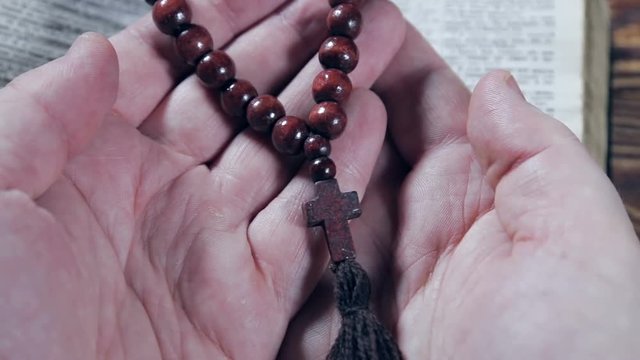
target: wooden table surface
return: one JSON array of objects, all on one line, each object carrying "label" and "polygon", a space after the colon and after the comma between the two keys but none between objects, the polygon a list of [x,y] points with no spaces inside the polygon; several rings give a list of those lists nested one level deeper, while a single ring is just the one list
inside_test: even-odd
[{"label": "wooden table surface", "polygon": [[636,228],[636,232],[640,235],[640,0],[610,0],[612,11],[612,55],[611,102],[611,127],[609,161],[609,173],[614,183],[620,192]]}]

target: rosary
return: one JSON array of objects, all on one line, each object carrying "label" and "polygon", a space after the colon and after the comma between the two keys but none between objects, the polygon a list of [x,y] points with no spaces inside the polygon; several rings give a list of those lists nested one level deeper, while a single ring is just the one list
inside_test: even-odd
[{"label": "rosary", "polygon": [[401,354],[391,335],[376,318],[369,308],[370,282],[366,273],[355,260],[356,255],[348,222],[362,215],[357,192],[342,193],[335,178],[336,166],[330,157],[331,151],[330,141],[339,137],[347,126],[347,117],[341,105],[349,98],[353,86],[347,74],[356,68],[360,54],[354,40],[359,35],[362,25],[362,16],[359,9],[364,0],[328,0],[331,8],[326,21],[330,36],[322,43],[319,52],[319,60],[324,69],[313,79],[312,92],[316,103],[306,120],[287,115],[283,106],[273,95],[260,95],[250,82],[236,78],[235,62],[222,50],[214,50],[212,36],[204,27],[191,23],[192,13],[185,0],[145,0],[153,9],[153,20],[160,31],[175,38],[176,51],[186,63],[195,68],[195,72],[204,85],[219,92],[222,108],[229,116],[245,118],[250,127],[259,132],[270,133],[273,145],[281,154],[294,155],[302,153],[310,163],[310,175],[315,184],[317,198],[303,205],[308,227],[321,226],[324,230],[332,263],[331,268],[336,278],[336,302],[342,318],[342,326],[327,358],[332,360],[369,359],[401,359]]}]

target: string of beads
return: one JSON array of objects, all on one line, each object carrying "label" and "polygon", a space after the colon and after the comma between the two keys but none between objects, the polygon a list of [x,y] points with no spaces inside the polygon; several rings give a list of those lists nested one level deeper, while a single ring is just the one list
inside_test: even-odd
[{"label": "string of beads", "polygon": [[272,143],[279,152],[289,155],[303,154],[310,162],[310,175],[315,184],[318,197],[304,206],[309,226],[323,226],[333,263],[332,269],[336,277],[336,296],[338,308],[342,316],[342,326],[327,358],[331,360],[401,359],[401,354],[391,335],[369,309],[370,287],[368,275],[355,260],[355,252],[348,222],[362,214],[356,192],[341,193],[336,179],[336,166],[331,157],[331,140],[338,138],[345,130],[348,118],[341,105],[350,97],[353,86],[348,75],[358,66],[359,50],[354,40],[361,32],[362,16],[359,10],[363,0],[328,0],[331,8],[326,20],[329,36],[320,46],[318,57],[324,69],[312,81],[312,95],[316,103],[306,120],[286,114],[284,107],[273,95],[260,95],[249,81],[237,78],[234,61],[223,51],[214,49],[212,37],[204,27],[191,23],[192,14],[185,0],[146,0],[153,8],[153,20],[161,32],[174,37],[177,52],[184,61],[195,68],[195,72],[203,84],[220,92],[220,102],[224,111],[231,116],[244,118],[254,130],[271,134]]},{"label": "string of beads", "polygon": [[343,132],[349,120],[341,105],[349,98],[352,91],[352,84],[348,76],[357,66],[359,58],[358,48],[354,41],[361,31],[362,16],[359,10],[362,0],[330,0],[331,9],[326,21],[330,36],[320,45],[319,60],[324,69],[312,81],[312,92],[316,105],[312,108],[307,120],[287,115],[283,106],[278,99],[271,95],[260,95],[249,81],[236,78],[236,68],[232,59],[223,50],[214,50],[213,40],[206,28],[192,23],[192,13],[185,0],[146,0],[153,8],[153,20],[160,31],[175,38],[177,53],[188,64],[195,67],[195,72],[203,84],[220,92],[220,102],[223,110],[230,116],[243,117],[254,130],[271,134],[272,145],[280,152],[287,155],[295,155],[303,153],[310,162],[310,174],[313,181],[332,180],[336,174],[336,167],[331,157],[331,140],[338,138]]}]

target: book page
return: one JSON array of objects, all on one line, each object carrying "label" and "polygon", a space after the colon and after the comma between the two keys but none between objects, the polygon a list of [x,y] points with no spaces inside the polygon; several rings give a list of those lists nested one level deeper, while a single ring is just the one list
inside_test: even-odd
[{"label": "book page", "polygon": [[422,33],[465,82],[469,88],[473,88],[484,74],[493,69],[505,69],[512,72],[521,85],[527,98],[542,110],[564,122],[578,137],[583,138],[583,70],[585,26],[585,0],[394,0],[406,16]]}]

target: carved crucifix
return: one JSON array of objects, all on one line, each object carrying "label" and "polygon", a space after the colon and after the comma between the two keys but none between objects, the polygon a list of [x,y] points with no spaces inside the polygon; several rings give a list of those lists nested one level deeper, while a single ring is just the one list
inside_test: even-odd
[{"label": "carved crucifix", "polygon": [[332,261],[336,263],[349,259],[355,259],[355,249],[353,243],[348,221],[359,217],[362,213],[356,192],[341,193],[337,182],[335,179],[321,181],[315,182],[317,197],[304,205],[304,209],[309,227],[323,226]]}]

